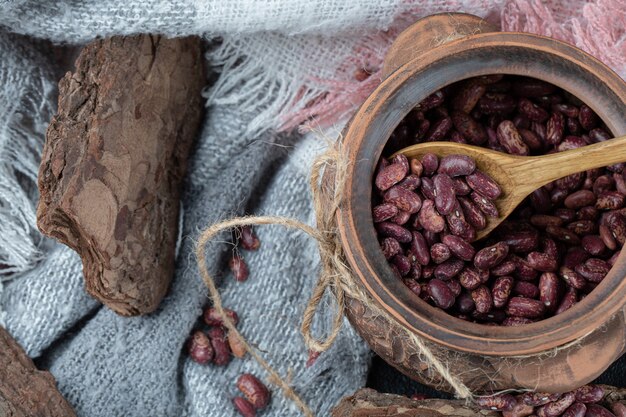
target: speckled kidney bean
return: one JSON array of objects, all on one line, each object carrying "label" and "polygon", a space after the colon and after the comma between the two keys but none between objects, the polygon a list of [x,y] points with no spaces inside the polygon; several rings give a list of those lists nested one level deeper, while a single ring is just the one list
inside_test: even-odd
[{"label": "speckled kidney bean", "polygon": [[512,252],[520,253],[529,252],[539,247],[539,233],[535,230],[521,230],[521,231],[510,233],[507,236],[503,236],[503,240],[509,247]]},{"label": "speckled kidney bean", "polygon": [[426,288],[429,296],[434,302],[437,306],[445,310],[445,309],[451,308],[455,301],[454,295],[451,289],[447,286],[445,282],[439,279],[435,278],[429,281]]},{"label": "speckled kidney bean", "polygon": [[520,113],[528,119],[534,122],[542,123],[546,121],[549,117],[549,113],[545,110],[534,103],[528,99],[523,98],[518,101],[518,109]]},{"label": "speckled kidney bean", "polygon": [[626,404],[620,403],[621,402],[616,402],[611,405],[611,410],[612,410],[616,417],[626,417]]},{"label": "speckled kidney bean", "polygon": [[574,305],[578,300],[577,290],[571,287],[568,288],[559,305],[555,313],[557,315],[562,313],[566,311]]},{"label": "speckled kidney bean", "polygon": [[538,288],[539,288],[539,295],[540,301],[542,301],[548,311],[554,311],[558,308],[558,304],[560,297],[560,281],[557,275],[551,272],[545,272],[540,277]]},{"label": "speckled kidney bean", "polygon": [[588,417],[615,417],[615,415],[609,411],[609,410],[602,406],[597,404],[588,404],[587,407],[586,405],[587,409],[585,416]]},{"label": "speckled kidney bean", "polygon": [[484,396],[476,397],[475,402],[478,407],[489,410],[496,411],[507,411],[513,409],[517,403],[515,397],[509,394],[498,394],[500,395]]},{"label": "speckled kidney bean", "polygon": [[457,259],[450,259],[436,266],[434,272],[435,278],[446,281],[452,279],[460,273],[464,266],[464,261]]},{"label": "speckled kidney bean", "polygon": [[389,220],[394,223],[399,225],[403,225],[407,223],[410,219],[411,217],[411,213],[401,210],[394,216]]},{"label": "speckled kidney bean", "polygon": [[486,91],[486,86],[478,83],[470,82],[463,86],[452,100],[452,109],[466,113],[470,113],[479,101]]},{"label": "speckled kidney bean", "polygon": [[458,155],[448,155],[443,157],[440,161],[438,171],[441,174],[445,174],[451,177],[466,176],[474,173],[476,166],[473,159],[465,155]]},{"label": "speckled kidney bean", "polygon": [[490,269],[489,273],[495,277],[499,277],[513,274],[516,269],[516,263],[509,259],[506,259],[498,265]]},{"label": "speckled kidney bean", "polygon": [[602,210],[613,210],[621,208],[624,206],[625,196],[620,193],[616,191],[604,191],[599,194],[595,203],[595,208]]},{"label": "speckled kidney bean", "polygon": [[467,241],[473,241],[476,236],[476,231],[470,224],[466,222],[462,209],[457,205],[452,211],[451,213],[446,216],[446,220],[449,227],[450,232],[455,235],[458,236]]},{"label": "speckled kidney bean", "polygon": [[541,406],[558,400],[562,394],[556,394],[537,392],[529,392],[522,394],[522,401],[526,404],[535,407]]},{"label": "speckled kidney bean", "polygon": [[476,311],[480,313],[487,313],[491,310],[493,305],[493,301],[491,292],[488,287],[484,285],[480,285],[471,292],[471,295],[476,307]]},{"label": "speckled kidney bean", "polygon": [[508,120],[500,122],[496,131],[498,140],[501,145],[508,153],[516,155],[528,155],[530,151],[514,124]]},{"label": "speckled kidney bean", "polygon": [[585,206],[593,205],[596,201],[596,196],[592,191],[588,190],[580,190],[571,194],[565,199],[564,203],[567,208],[574,209],[579,209]]},{"label": "speckled kidney bean", "polygon": [[562,242],[572,245],[580,245],[580,238],[573,232],[566,228],[551,226],[546,227],[546,232],[552,237]]},{"label": "speckled kidney bean", "polygon": [[478,269],[487,270],[492,268],[496,266],[500,263],[507,257],[509,250],[508,245],[504,242],[499,242],[491,246],[486,247],[477,252],[474,258],[474,264]]},{"label": "speckled kidney bean", "polygon": [[401,276],[406,276],[409,272],[411,270],[412,264],[409,259],[409,258],[401,254],[396,254],[392,259],[393,264],[396,266]]},{"label": "speckled kidney bean", "polygon": [[425,239],[422,234],[418,231],[412,231],[412,238],[410,248],[411,253],[415,258],[418,263],[424,266],[430,264],[430,253],[429,248]]},{"label": "speckled kidney bean", "polygon": [[538,286],[530,282],[526,281],[516,281],[513,288],[513,293],[520,296],[527,298],[536,298],[539,294],[539,290]]},{"label": "speckled kidney bean", "polygon": [[511,294],[512,289],[514,284],[514,279],[510,276],[502,276],[497,278],[494,282],[492,289],[492,295],[494,307],[499,308],[504,307],[507,303]]},{"label": "speckled kidney bean", "polygon": [[499,213],[496,205],[485,196],[480,193],[474,190],[470,195],[471,201],[484,213],[489,217],[493,217],[495,218],[499,217]]},{"label": "speckled kidney bean", "polygon": [[596,125],[598,119],[595,113],[587,105],[583,104],[579,110],[579,115],[578,120],[582,128],[589,131],[593,129]]},{"label": "speckled kidney bean", "polygon": [[476,171],[465,178],[466,181],[469,187],[478,192],[489,199],[494,200],[498,198],[501,194],[501,189],[499,185],[489,176],[481,171]]},{"label": "speckled kidney bean", "polygon": [[440,264],[444,262],[450,258],[451,254],[450,249],[445,244],[441,243],[434,243],[430,248],[430,253],[432,261],[436,263],[436,264]]},{"label": "speckled kidney bean", "polygon": [[415,193],[399,186],[394,186],[384,193],[384,201],[388,203],[393,204],[401,210],[412,214],[418,212],[422,204],[421,198]]},{"label": "speckled kidney bean", "polygon": [[447,215],[451,213],[455,206],[456,202],[456,198],[453,184],[451,178],[445,174],[438,174],[433,177],[433,182],[435,190],[435,206],[440,214]]},{"label": "speckled kidney bean", "polygon": [[473,228],[477,230],[481,230],[485,228],[487,223],[486,219],[484,215],[476,205],[469,199],[465,197],[458,197],[457,200],[462,209],[466,220]]},{"label": "speckled kidney bean", "polygon": [[471,267],[467,267],[461,271],[459,277],[459,281],[461,285],[465,288],[469,290],[473,290],[484,283],[479,273],[475,268]]},{"label": "speckled kidney bean", "polygon": [[406,243],[411,242],[412,238],[411,232],[407,229],[399,225],[389,222],[381,222],[376,225],[377,232],[384,237],[391,237],[401,243]]},{"label": "speckled kidney bean", "polygon": [[614,211],[606,214],[604,221],[605,225],[609,228],[611,236],[622,246],[626,241],[626,220],[620,212]]},{"label": "speckled kidney bean", "polygon": [[583,249],[593,256],[598,256],[605,252],[607,248],[601,237],[597,235],[588,235],[583,237],[581,242]]},{"label": "speckled kidney bean", "polygon": [[579,388],[574,391],[576,401],[587,404],[590,403],[596,403],[600,401],[604,396],[604,391],[601,386],[593,385],[586,385]]},{"label": "speckled kidney bean", "polygon": [[601,259],[595,258],[589,258],[584,264],[580,264],[575,267],[575,271],[590,282],[597,283],[601,282],[609,271],[611,266],[605,261]]},{"label": "speckled kidney bean", "polygon": [[451,252],[460,259],[466,261],[470,261],[474,258],[475,251],[471,244],[461,238],[457,236],[451,235],[447,235],[442,238],[442,242],[447,246],[448,246]]},{"label": "speckled kidney bean", "polygon": [[399,210],[397,206],[392,204],[386,203],[385,204],[381,204],[374,207],[372,211],[373,219],[374,222],[377,223],[390,219],[397,215]]},{"label": "speckled kidney bean", "polygon": [[559,270],[559,275],[565,282],[569,286],[579,290],[585,288],[586,284],[586,280],[580,275],[572,269],[565,266],[562,266]]},{"label": "speckled kidney bean", "polygon": [[404,188],[408,190],[414,190],[421,185],[421,179],[418,175],[410,174],[397,184],[397,186]]},{"label": "speckled kidney bean", "polygon": [[585,262],[590,257],[589,253],[582,248],[578,247],[576,247],[569,249],[563,260],[563,265],[569,268],[574,269],[578,265]]},{"label": "speckled kidney bean", "polygon": [[444,230],[446,222],[445,223],[445,218],[438,213],[435,208],[435,204],[432,200],[428,199],[424,201],[422,207],[418,215],[419,222],[424,229],[436,233],[438,233]]},{"label": "speckled kidney bean", "polygon": [[475,120],[469,115],[465,113],[456,111],[458,112],[453,112],[451,116],[454,126],[459,133],[468,140],[468,142],[474,145],[482,145],[487,139],[487,134],[484,127]]},{"label": "speckled kidney bean", "polygon": [[386,259],[390,259],[397,254],[401,252],[402,249],[399,242],[395,238],[387,237],[381,240],[381,247],[384,255]]},{"label": "speckled kidney bean", "polygon": [[545,307],[542,302],[534,299],[522,297],[512,297],[509,302],[505,310],[508,315],[515,316],[524,317],[533,319],[534,318],[538,318],[544,315],[545,311]]},{"label": "speckled kidney bean", "polygon": [[379,190],[384,191],[390,188],[397,183],[404,179],[407,173],[406,167],[400,164],[391,164],[380,170],[380,171],[376,177],[375,184]]},{"label": "speckled kidney bean", "polygon": [[571,391],[562,395],[560,399],[546,404],[540,407],[537,411],[537,417],[557,417],[573,404],[575,400],[575,396]]},{"label": "speckled kidney bean", "polygon": [[584,403],[576,402],[569,407],[568,407],[562,415],[564,417],[584,417],[587,409]]},{"label": "speckled kidney bean", "polygon": [[564,115],[558,112],[553,112],[547,122],[546,129],[546,142],[551,145],[558,145],[563,138],[564,131],[565,125],[565,120]]},{"label": "speckled kidney bean", "polygon": [[530,266],[536,270],[544,272],[552,272],[557,270],[558,264],[556,259],[544,253],[535,251],[527,254],[526,260]]},{"label": "speckled kidney bean", "polygon": [[431,175],[436,172],[438,167],[439,161],[438,157],[434,154],[428,153],[422,157],[421,161],[423,168],[423,173],[426,175]]}]

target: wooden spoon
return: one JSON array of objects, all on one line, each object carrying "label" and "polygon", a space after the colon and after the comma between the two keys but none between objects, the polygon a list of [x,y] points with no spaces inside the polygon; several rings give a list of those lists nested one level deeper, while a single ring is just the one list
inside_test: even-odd
[{"label": "wooden spoon", "polygon": [[499,211],[499,218],[487,217],[487,224],[485,228],[477,232],[476,240],[483,238],[487,235],[514,211],[517,206],[533,191],[557,179],[576,173],[591,169],[603,167],[626,161],[626,136],[621,136],[616,138],[580,148],[552,154],[539,156],[515,156],[480,147],[450,142],[428,142],[406,147],[395,153],[401,153],[410,158],[418,158],[427,153],[432,153],[440,157],[456,154],[466,155],[474,159],[478,169],[491,176],[500,186],[503,194],[494,202]]}]

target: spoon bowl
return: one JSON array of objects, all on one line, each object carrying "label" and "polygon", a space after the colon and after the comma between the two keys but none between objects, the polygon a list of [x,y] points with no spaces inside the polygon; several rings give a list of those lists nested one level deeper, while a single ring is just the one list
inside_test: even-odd
[{"label": "spoon bowl", "polygon": [[540,156],[525,156],[511,155],[480,147],[452,142],[427,142],[403,148],[393,155],[403,154],[408,158],[419,158],[428,153],[436,154],[439,158],[449,155],[465,155],[474,159],[477,168],[494,179],[500,186],[502,193],[494,202],[499,212],[499,217],[486,217],[487,223],[485,228],[477,231],[475,240],[481,239],[487,235],[513,212],[518,205],[533,191],[557,179],[576,173],[606,166],[626,161],[626,136],[621,136],[616,138],[571,150]]}]

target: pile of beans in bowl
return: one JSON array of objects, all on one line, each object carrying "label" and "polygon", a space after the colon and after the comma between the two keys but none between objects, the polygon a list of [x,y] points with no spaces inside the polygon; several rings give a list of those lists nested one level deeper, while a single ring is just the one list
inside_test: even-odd
[{"label": "pile of beans in bowl", "polygon": [[624,163],[570,175],[536,190],[498,227],[482,240],[472,241],[490,217],[498,217],[496,202],[501,193],[498,183],[477,168],[473,159],[463,155],[451,155],[441,158],[429,153],[417,159],[408,159],[402,155],[388,157],[401,148],[426,141],[450,141],[478,146],[514,155],[539,155],[573,149],[609,139],[611,134],[595,113],[575,97],[555,86],[536,79],[514,76],[492,75],[463,80],[433,93],[414,108],[394,131],[387,144],[373,179],[372,215],[382,251],[391,268],[410,290],[427,302],[463,320],[492,325],[516,326],[530,323],[562,313],[584,298],[602,281],[614,263],[626,238],[626,179],[623,174]]}]

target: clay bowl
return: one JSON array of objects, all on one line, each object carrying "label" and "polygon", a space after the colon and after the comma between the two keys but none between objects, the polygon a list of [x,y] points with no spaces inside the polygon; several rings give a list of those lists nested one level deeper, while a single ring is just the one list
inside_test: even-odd
[{"label": "clay bowl", "polygon": [[513,74],[537,78],[556,85],[573,94],[592,108],[605,123],[614,136],[626,134],[626,83],[599,61],[570,45],[548,38],[528,34],[495,32],[488,24],[476,17],[462,14],[448,14],[429,17],[418,22],[401,35],[390,51],[385,63],[386,78],[361,107],[344,131],[344,142],[350,165],[343,190],[345,201],[338,215],[338,225],[347,259],[364,291],[391,317],[389,321],[355,299],[348,303],[347,315],[361,335],[382,358],[412,378],[444,389],[448,388],[420,357],[419,352],[401,327],[424,340],[447,361],[449,368],[471,389],[477,391],[514,388],[534,389],[551,392],[563,392],[590,382],[626,351],[626,260],[624,252],[602,283],[585,299],[563,314],[522,327],[492,327],[462,321],[422,301],[394,276],[378,245],[371,214],[372,176],[386,142],[393,130],[412,108],[431,93],[449,84],[471,77],[492,74]]}]

